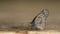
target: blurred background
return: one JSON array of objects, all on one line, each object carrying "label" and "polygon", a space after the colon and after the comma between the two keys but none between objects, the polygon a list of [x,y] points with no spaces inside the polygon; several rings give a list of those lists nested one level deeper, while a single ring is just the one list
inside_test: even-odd
[{"label": "blurred background", "polygon": [[19,26],[24,26],[24,27],[28,26],[28,25],[39,12],[43,9],[48,9],[49,10],[49,14],[48,18],[46,22],[46,29],[51,30],[49,29],[54,30],[59,30],[60,28],[60,1],[54,0],[43,0],[37,1],[39,0],[34,1],[30,0],[32,1],[28,0],[29,1],[25,0],[27,1],[17,1],[19,0],[12,1],[14,0],[8,1],[10,0],[6,1],[5,0],[3,1],[4,0],[0,1],[0,25],[5,25],[14,26],[12,25]]}]

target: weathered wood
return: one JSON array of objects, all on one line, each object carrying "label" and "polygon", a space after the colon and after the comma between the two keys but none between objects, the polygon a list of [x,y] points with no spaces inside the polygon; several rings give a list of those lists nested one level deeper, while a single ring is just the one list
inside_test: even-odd
[{"label": "weathered wood", "polygon": [[28,31],[28,34],[60,34],[60,32],[56,30],[48,30],[44,31]]},{"label": "weathered wood", "polygon": [[0,31],[0,34],[26,34],[26,31]]},{"label": "weathered wood", "polygon": [[0,34],[60,34],[60,31],[56,30],[47,30],[43,31],[0,31]]}]

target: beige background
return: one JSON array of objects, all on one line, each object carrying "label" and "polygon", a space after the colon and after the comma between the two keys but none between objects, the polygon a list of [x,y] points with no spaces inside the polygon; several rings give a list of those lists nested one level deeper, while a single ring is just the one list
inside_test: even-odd
[{"label": "beige background", "polygon": [[[60,29],[60,1],[56,1],[54,0],[54,1],[50,1],[50,0],[47,1],[47,0],[45,1],[43,0],[43,1],[0,1],[0,23],[2,25],[2,24],[5,24],[5,25],[16,25],[16,26],[20,26],[21,24],[22,26],[24,25],[25,26],[26,25],[27,27],[28,23],[30,23],[33,19],[42,9],[48,9],[49,10],[49,16],[47,20],[46,27],[47,29],[55,29],[56,30],[57,29],[57,30]],[[23,24],[23,25],[22,25]],[[27,25],[26,24],[27,24]]]}]

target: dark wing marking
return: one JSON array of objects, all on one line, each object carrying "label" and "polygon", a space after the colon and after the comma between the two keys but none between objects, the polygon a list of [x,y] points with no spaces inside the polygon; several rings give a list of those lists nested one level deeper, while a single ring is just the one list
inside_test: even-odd
[{"label": "dark wing marking", "polygon": [[34,18],[32,22],[30,23],[33,24],[34,24],[36,19],[41,13],[38,13]]},{"label": "dark wing marking", "polygon": [[40,16],[40,14],[36,16],[31,23],[31,24],[40,23],[41,25],[42,19]]},{"label": "dark wing marking", "polygon": [[36,16],[31,23],[32,24],[33,24],[36,18]]}]

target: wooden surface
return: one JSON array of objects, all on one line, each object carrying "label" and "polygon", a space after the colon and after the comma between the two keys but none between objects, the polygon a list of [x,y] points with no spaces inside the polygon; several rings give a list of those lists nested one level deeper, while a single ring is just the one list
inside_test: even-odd
[{"label": "wooden surface", "polygon": [[46,30],[42,31],[0,31],[0,34],[60,34],[60,31],[56,30]]}]

